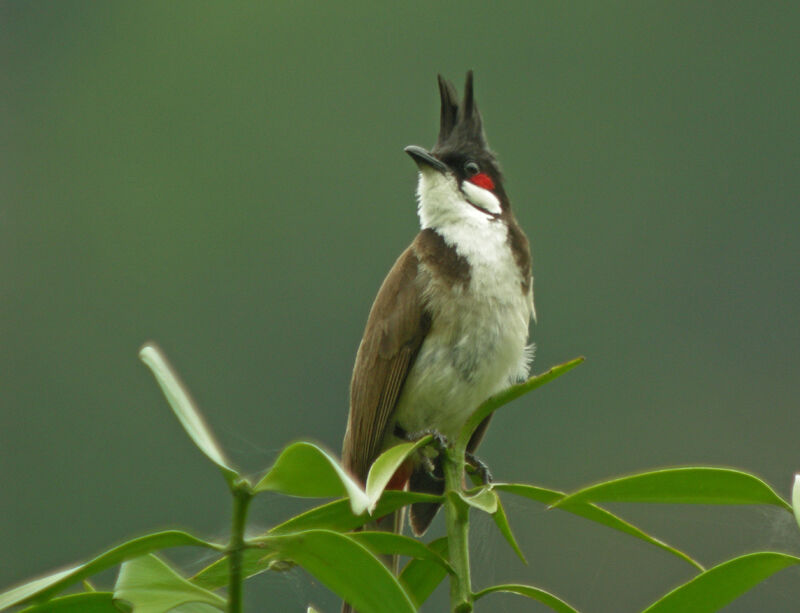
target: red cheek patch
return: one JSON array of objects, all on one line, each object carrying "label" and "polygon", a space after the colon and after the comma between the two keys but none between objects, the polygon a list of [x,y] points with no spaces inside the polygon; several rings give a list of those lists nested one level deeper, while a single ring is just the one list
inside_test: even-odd
[{"label": "red cheek patch", "polygon": [[492,180],[487,173],[478,173],[467,179],[472,183],[484,189],[490,190],[494,190],[494,184]]}]

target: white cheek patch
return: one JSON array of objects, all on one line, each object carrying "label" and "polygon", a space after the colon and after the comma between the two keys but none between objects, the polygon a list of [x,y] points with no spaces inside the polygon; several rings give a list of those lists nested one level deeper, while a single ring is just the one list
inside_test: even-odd
[{"label": "white cheek patch", "polygon": [[464,181],[461,185],[462,190],[470,202],[490,213],[498,215],[502,212],[499,199],[490,191],[473,184],[468,181]]}]

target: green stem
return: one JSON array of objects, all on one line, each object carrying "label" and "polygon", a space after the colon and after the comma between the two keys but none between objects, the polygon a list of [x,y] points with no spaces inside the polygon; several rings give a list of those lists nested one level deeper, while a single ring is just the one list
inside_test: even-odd
[{"label": "green stem", "polygon": [[455,613],[468,613],[473,610],[471,586],[468,541],[469,517],[469,507],[460,496],[463,489],[464,461],[464,450],[460,445],[453,449],[447,449],[443,454],[443,462],[446,494],[445,507],[449,558],[455,574],[451,575],[450,592],[451,610]]},{"label": "green stem", "polygon": [[227,550],[229,567],[228,604],[228,613],[242,613],[242,586],[243,582],[242,569],[242,557],[245,546],[244,535],[248,508],[253,496],[252,490],[246,482],[232,486],[233,500],[233,509],[232,532]]}]

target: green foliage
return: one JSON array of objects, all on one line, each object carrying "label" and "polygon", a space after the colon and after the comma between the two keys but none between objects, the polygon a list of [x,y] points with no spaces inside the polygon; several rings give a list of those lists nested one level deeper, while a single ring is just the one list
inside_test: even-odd
[{"label": "green foliage", "polygon": [[465,423],[456,442],[457,448],[465,449],[471,435],[483,421],[487,417],[500,407],[553,380],[584,362],[585,358],[579,357],[557,366],[553,367],[541,375],[534,375],[525,381],[509,387],[483,402],[472,414]]},{"label": "green foliage", "polygon": [[[214,590],[224,587],[228,584],[230,572],[229,557],[223,557],[202,570],[189,579],[196,585],[205,589]],[[280,568],[281,562],[277,553],[273,551],[267,552],[258,548],[248,548],[243,551],[242,560],[242,570],[244,578],[249,578],[268,570],[273,564]]]},{"label": "green foliage", "polygon": [[392,554],[403,555],[423,561],[430,561],[438,565],[447,572],[453,572],[452,566],[439,552],[418,540],[390,532],[370,531],[361,531],[348,534],[352,539],[364,546],[374,554]]},{"label": "green foliage", "polygon": [[785,554],[772,552],[757,552],[732,559],[707,570],[683,585],[675,589],[646,609],[644,613],[670,613],[690,610],[694,613],[710,613],[718,610],[726,605],[761,581],[783,568],[800,563],[800,558]]},{"label": "green foliage", "polygon": [[477,600],[489,594],[501,592],[514,593],[527,598],[538,601],[548,606],[555,611],[562,613],[577,613],[577,611],[562,600],[550,593],[540,589],[525,585],[507,584],[509,585],[498,585],[490,587],[475,593],[474,598]]},{"label": "green foliage", "polygon": [[85,579],[102,571],[116,566],[126,561],[154,551],[175,547],[193,546],[221,550],[221,546],[202,540],[182,531],[165,531],[133,539],[106,552],[89,561],[35,580],[0,594],[0,610],[31,601],[45,601],[68,588],[79,583]]},{"label": "green foliage", "polygon": [[121,567],[114,591],[114,598],[131,604],[135,613],[157,613],[174,610],[176,607],[190,603],[203,603],[217,610],[224,610],[226,605],[225,599],[210,591],[202,588],[183,578],[163,561],[152,553],[126,562]]},{"label": "green foliage", "polygon": [[87,592],[52,599],[41,605],[36,605],[23,609],[20,613],[119,613],[120,609],[114,604],[112,592]]},{"label": "green foliage", "polygon": [[492,515],[495,524],[500,532],[523,563],[527,564],[527,561],[514,536],[512,531],[506,514],[498,495],[497,500],[497,509]]},{"label": "green foliage", "polygon": [[371,466],[366,479],[366,490],[370,505],[368,509],[371,514],[393,475],[400,467],[415,451],[431,442],[432,436],[428,435],[421,438],[417,442],[402,443],[387,450],[378,457]]},{"label": "green foliage", "polygon": [[573,493],[555,502],[553,506],[560,506],[578,502],[632,502],[710,504],[773,504],[790,511],[792,507],[778,496],[768,485],[758,478],[742,471],[726,468],[698,467],[685,467],[651,471],[600,483]]},{"label": "green foliage", "polygon": [[195,444],[221,471],[227,482],[232,485],[238,475],[236,471],[230,467],[229,463],[210,430],[209,430],[188,391],[163,354],[156,345],[149,343],[141,348],[139,357],[151,370],[163,392],[174,413],[189,436]]},{"label": "green foliage", "polygon": [[[286,447],[263,477],[252,485],[226,458],[173,369],[155,345],[146,345],[139,355],[151,369],[177,418],[196,445],[220,470],[233,495],[234,507],[231,539],[225,547],[180,531],[165,531],[133,539],[90,560],[0,593],[0,610],[28,604],[23,613],[68,612],[108,613],[114,611],[205,613],[221,610],[240,612],[242,582],[265,572],[280,572],[297,564],[363,613],[416,611],[449,575],[452,611],[472,611],[474,601],[498,592],[513,593],[539,602],[560,613],[577,613],[567,602],[539,587],[513,584],[495,585],[472,591],[468,550],[468,520],[470,511],[490,513],[500,533],[524,563],[526,559],[513,534],[499,494],[525,497],[558,511],[568,512],[649,543],[693,565],[700,573],[647,607],[647,613],[716,611],[780,569],[800,563],[800,558],[778,552],[756,552],[731,559],[707,570],[695,559],[601,507],[597,503],[770,504],[795,514],[800,525],[800,476],[796,478],[791,506],[755,475],[727,468],[690,467],[656,470],[609,480],[569,494],[533,485],[509,483],[482,484],[469,490],[463,490],[464,450],[473,431],[483,419],[508,402],[562,375],[584,361],[579,357],[493,396],[476,409],[452,447],[444,450],[446,493],[441,496],[385,489],[395,471],[433,437],[389,448],[373,463],[364,486],[352,479],[333,455],[313,443],[297,442]],[[448,536],[426,543],[398,534],[362,530],[364,525],[414,502],[435,502],[445,505]],[[261,492],[313,498],[339,498],[308,510],[248,539],[244,537],[249,501]],[[184,546],[208,548],[220,556],[194,576],[187,579],[152,552]],[[95,591],[85,580],[101,571],[121,565],[114,592]],[[379,559],[387,555],[403,555],[410,559],[396,577]],[[84,581],[85,592],[63,596],[58,595]],[[227,599],[216,592],[227,586]]]},{"label": "green foliage", "polygon": [[[341,531],[355,530],[369,521],[372,517],[368,515],[355,516],[350,510],[351,506],[347,499],[329,503],[312,509],[294,517],[272,528],[268,533],[275,534],[286,533],[315,528],[323,528]],[[435,495],[404,491],[387,490],[382,495],[371,516],[382,517],[414,502],[442,502],[444,497]]]},{"label": "green foliage", "polygon": [[284,559],[290,560],[300,565],[342,598],[353,604],[359,611],[395,611],[399,613],[415,611],[414,605],[393,574],[369,549],[348,535],[326,530],[309,530],[293,534],[261,537],[256,542],[280,553]]},{"label": "green foliage", "polygon": [[642,540],[652,545],[659,547],[688,562],[700,570],[704,570],[703,566],[683,552],[655,538],[610,512],[595,505],[572,501],[564,503],[566,496],[563,492],[530,485],[497,483],[493,485],[495,489],[531,499],[548,505],[552,508],[563,510]]},{"label": "green foliage", "polygon": [[366,512],[373,513],[387,484],[396,471],[411,454],[431,441],[431,436],[426,436],[413,443],[404,443],[391,448],[377,458],[369,470],[365,490],[349,476],[334,456],[312,443],[298,442],[290,445],[281,453],[273,466],[254,487],[254,492],[270,491],[300,497],[348,497],[353,515],[360,515]]},{"label": "green foliage", "polygon": [[353,480],[332,456],[314,444],[299,441],[289,446],[281,453],[273,466],[254,488],[255,493],[267,491],[302,497],[336,497],[345,496],[349,499],[354,514],[359,515],[369,507],[369,501],[366,494],[359,484]]},{"label": "green foliage", "polygon": [[[422,605],[444,579],[447,575],[447,571],[437,564],[427,559],[421,559],[417,558],[410,561],[400,573],[400,581],[413,601],[418,607]],[[448,541],[445,536],[429,543],[428,548],[432,551],[446,558],[448,557]]]},{"label": "green foliage", "polygon": [[492,490],[491,486],[487,487],[481,488],[475,493],[470,495],[464,492],[458,493],[460,499],[467,504],[472,507],[492,515],[496,513],[498,508],[498,498],[496,493]]}]

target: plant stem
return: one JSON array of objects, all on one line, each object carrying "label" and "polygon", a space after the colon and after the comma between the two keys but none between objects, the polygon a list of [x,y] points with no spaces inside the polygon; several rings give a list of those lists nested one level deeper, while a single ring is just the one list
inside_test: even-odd
[{"label": "plant stem", "polygon": [[451,612],[456,613],[468,613],[473,610],[472,599],[468,542],[469,516],[469,505],[459,496],[463,489],[464,461],[464,449],[458,446],[454,449],[447,449],[443,454],[443,463],[446,495],[445,508],[450,562],[455,572],[451,575],[450,592]]},{"label": "plant stem", "polygon": [[242,559],[244,548],[244,535],[248,508],[253,496],[251,488],[247,482],[235,484],[232,488],[233,500],[233,508],[232,531],[229,544],[227,549],[229,569],[228,604],[228,613],[242,613],[242,586],[243,582],[242,569]]}]

